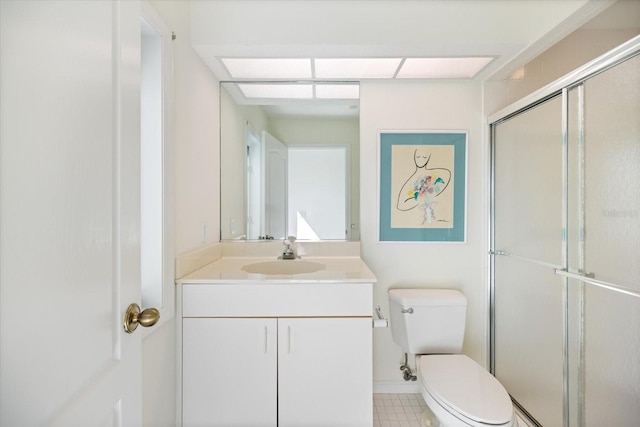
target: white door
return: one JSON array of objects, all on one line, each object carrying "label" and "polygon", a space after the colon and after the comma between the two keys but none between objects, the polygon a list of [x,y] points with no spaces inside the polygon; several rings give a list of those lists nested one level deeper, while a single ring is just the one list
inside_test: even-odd
[{"label": "white door", "polygon": [[207,426],[212,427],[275,427],[277,423],[277,320],[273,318],[184,318],[183,323],[182,403],[183,427]]},{"label": "white door", "polygon": [[260,236],[264,236],[264,209],[263,205],[262,166],[262,147],[260,138],[247,123],[246,129],[247,149],[247,223],[246,227],[247,233],[246,238],[249,240],[257,240]]},{"label": "white door", "polygon": [[283,239],[287,237],[287,204],[288,182],[287,178],[288,160],[288,150],[287,146],[265,131],[263,131],[263,141],[265,157],[265,206],[266,234],[272,236],[276,239]]},{"label": "white door", "polygon": [[372,335],[371,318],[279,318],[278,322],[279,334],[278,393],[279,427],[369,426],[373,425],[372,390]]},{"label": "white door", "polygon": [[0,425],[9,427],[43,425],[78,426],[139,426],[141,422],[141,333],[125,334],[121,323],[128,304],[140,301],[140,184],[139,107],[140,3],[133,1],[0,1],[0,117],[1,121],[0,170],[0,341]]}]

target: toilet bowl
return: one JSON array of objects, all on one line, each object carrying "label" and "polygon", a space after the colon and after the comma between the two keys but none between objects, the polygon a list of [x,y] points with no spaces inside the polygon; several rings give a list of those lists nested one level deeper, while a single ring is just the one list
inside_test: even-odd
[{"label": "toilet bowl", "polygon": [[467,356],[463,355],[424,355],[417,359],[418,376],[422,397],[440,422],[441,427],[465,426],[482,427],[494,426],[501,427],[518,427],[510,397],[500,382],[487,371]]},{"label": "toilet bowl", "polygon": [[403,348],[404,352],[416,355],[417,375],[423,398],[429,408],[438,419],[441,427],[517,427],[518,425],[510,397],[500,382],[481,366],[467,356],[461,354],[466,318],[466,298],[459,291],[444,289],[391,289],[389,293],[392,336],[395,342]]}]

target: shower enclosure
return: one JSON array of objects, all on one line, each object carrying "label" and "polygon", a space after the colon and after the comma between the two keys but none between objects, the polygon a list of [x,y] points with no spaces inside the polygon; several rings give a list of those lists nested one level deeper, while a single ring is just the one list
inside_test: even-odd
[{"label": "shower enclosure", "polygon": [[538,425],[572,427],[631,426],[640,424],[640,36],[544,89],[521,103],[491,118],[492,196],[491,229],[491,370],[507,389],[518,406]]}]

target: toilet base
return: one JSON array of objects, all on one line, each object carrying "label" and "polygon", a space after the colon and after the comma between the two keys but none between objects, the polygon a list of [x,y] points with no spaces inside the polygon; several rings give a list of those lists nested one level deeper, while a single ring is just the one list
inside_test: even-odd
[{"label": "toilet base", "polygon": [[[441,425],[439,420],[432,410],[427,406],[424,410],[420,418],[420,427],[440,427]],[[424,401],[424,396],[423,399]]]}]

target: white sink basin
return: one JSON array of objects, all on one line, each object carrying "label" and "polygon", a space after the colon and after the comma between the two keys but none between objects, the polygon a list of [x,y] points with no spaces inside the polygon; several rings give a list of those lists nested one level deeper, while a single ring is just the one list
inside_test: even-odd
[{"label": "white sink basin", "polygon": [[316,272],[325,269],[325,265],[320,263],[300,260],[276,260],[249,264],[243,267],[242,270],[249,273],[269,275],[291,275]]}]

